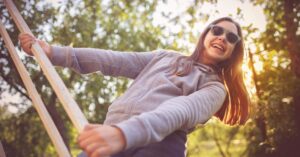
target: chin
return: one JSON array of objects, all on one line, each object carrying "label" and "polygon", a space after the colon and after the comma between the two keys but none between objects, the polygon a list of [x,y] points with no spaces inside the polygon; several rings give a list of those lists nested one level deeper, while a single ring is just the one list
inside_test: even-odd
[{"label": "chin", "polygon": [[222,61],[226,59],[227,58],[222,55],[213,55],[212,58],[217,62],[218,62]]}]

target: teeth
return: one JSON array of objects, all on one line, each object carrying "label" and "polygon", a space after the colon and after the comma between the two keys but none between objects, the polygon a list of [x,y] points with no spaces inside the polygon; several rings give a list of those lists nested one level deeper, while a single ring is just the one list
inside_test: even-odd
[{"label": "teeth", "polygon": [[224,48],[221,46],[217,44],[216,44],[211,45],[215,48],[217,48],[221,50],[222,51],[224,51]]}]

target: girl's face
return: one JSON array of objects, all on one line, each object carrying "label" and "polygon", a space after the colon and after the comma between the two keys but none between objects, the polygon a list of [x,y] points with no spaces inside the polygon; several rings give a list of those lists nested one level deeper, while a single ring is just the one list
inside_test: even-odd
[{"label": "girl's face", "polygon": [[211,64],[215,65],[221,61],[223,61],[231,57],[232,53],[233,50],[236,44],[240,39],[238,35],[238,31],[237,28],[234,23],[232,23],[228,21],[223,21],[211,26],[209,31],[206,35],[204,41],[204,48],[203,55],[200,60],[205,64]]}]

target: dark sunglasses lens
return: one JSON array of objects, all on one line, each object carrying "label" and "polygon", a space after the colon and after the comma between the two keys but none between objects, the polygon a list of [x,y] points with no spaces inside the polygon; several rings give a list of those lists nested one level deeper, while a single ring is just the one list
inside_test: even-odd
[{"label": "dark sunglasses lens", "polygon": [[233,44],[237,42],[238,38],[237,35],[236,35],[233,33],[228,33],[226,36],[227,40],[231,43]]},{"label": "dark sunglasses lens", "polygon": [[214,26],[213,25],[212,30],[213,35],[214,35],[218,36],[223,34],[224,30],[222,27]]}]

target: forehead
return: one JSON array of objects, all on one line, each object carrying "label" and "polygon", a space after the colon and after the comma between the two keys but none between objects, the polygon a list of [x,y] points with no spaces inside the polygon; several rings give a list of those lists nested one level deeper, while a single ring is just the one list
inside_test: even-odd
[{"label": "forehead", "polygon": [[238,34],[238,31],[236,25],[234,23],[227,21],[222,21],[216,24],[216,25],[220,26],[226,29],[227,30],[232,32]]}]

